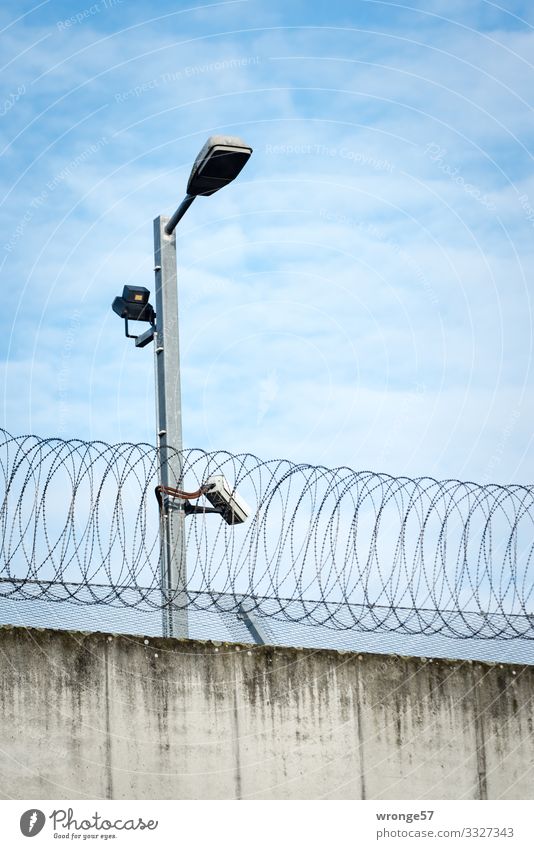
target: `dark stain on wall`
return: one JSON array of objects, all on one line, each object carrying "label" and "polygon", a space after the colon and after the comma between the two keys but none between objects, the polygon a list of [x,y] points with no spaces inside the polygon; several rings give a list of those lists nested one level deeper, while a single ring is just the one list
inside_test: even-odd
[{"label": "dark stain on wall", "polygon": [[[28,768],[16,786],[21,798],[61,798],[61,786],[68,787],[67,798],[152,798],[311,798],[334,794],[339,786],[352,798],[411,798],[417,779],[423,795],[427,787],[444,788],[435,798],[455,798],[455,792],[477,798],[503,796],[503,782],[514,783],[514,798],[521,798],[517,758],[523,758],[525,776],[533,760],[534,669],[527,667],[311,650],[0,627],[0,746],[15,760],[26,757]],[[12,796],[14,783],[8,756],[1,769],[0,778]],[[446,781],[446,770],[455,770],[455,780]],[[490,757],[503,767],[488,769]],[[55,758],[47,759],[47,740]],[[38,745],[28,747],[29,734]],[[38,748],[40,762],[31,761]]]}]

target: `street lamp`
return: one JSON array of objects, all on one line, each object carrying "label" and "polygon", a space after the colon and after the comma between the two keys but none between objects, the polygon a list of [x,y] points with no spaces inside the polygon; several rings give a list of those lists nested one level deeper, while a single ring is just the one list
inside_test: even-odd
[{"label": "street lamp", "polygon": [[[167,636],[188,637],[188,627],[185,593],[186,587],[186,561],[184,521],[188,514],[199,512],[216,512],[231,525],[245,521],[249,508],[223,478],[214,477],[204,484],[196,494],[182,492],[182,435],[176,249],[175,228],[196,197],[212,195],[236,178],[250,157],[253,150],[238,137],[212,135],[201,149],[194,163],[187,185],[186,196],[171,218],[159,216],[154,220],[154,263],[156,308],[155,313],[148,302],[149,292],[143,287],[124,287],[122,298],[115,298],[113,308],[125,321],[125,330],[128,337],[128,320],[150,321],[150,329],[136,338],[136,347],[143,347],[154,339],[155,347],[157,440],[159,463],[158,500],[160,504],[160,531],[162,544],[161,579],[163,598],[163,633]],[[212,508],[191,507],[188,499],[202,494],[213,504]]]},{"label": "street lamp", "polygon": [[186,196],[176,211],[166,224],[165,231],[167,235],[171,235],[179,222],[196,197],[200,195],[208,196],[213,194],[234,180],[239,174],[251,155],[252,149],[237,137],[219,136],[212,136],[207,141],[198,154],[193,166],[187,185]]}]

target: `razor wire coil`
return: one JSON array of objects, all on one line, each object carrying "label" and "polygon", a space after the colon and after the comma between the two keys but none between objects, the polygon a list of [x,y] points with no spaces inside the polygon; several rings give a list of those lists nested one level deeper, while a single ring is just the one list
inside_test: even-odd
[{"label": "razor wire coil", "polygon": [[3,489],[0,506],[0,596],[122,606],[148,611],[168,604],[236,612],[245,597],[263,616],[338,629],[388,630],[409,634],[442,634],[459,637],[534,638],[534,487],[486,485],[426,477],[415,479],[341,468],[333,469],[282,460],[263,461],[254,455],[192,449],[180,454],[181,479],[172,483],[195,492],[214,474],[222,474],[253,509],[245,525],[229,526],[215,516],[201,513],[180,518],[170,509],[166,521],[185,521],[187,582],[170,597],[161,591],[160,513],[154,491],[159,479],[158,449],[147,444],[90,442],[31,436],[15,437],[0,431],[0,471]]}]

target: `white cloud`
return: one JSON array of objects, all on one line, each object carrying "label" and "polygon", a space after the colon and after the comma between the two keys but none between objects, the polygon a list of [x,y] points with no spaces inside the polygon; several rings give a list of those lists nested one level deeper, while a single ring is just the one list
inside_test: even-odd
[{"label": "white cloud", "polygon": [[[529,280],[532,276],[532,225],[518,191],[534,199],[524,148],[531,138],[530,117],[521,99],[529,97],[533,74],[527,65],[530,33],[495,28],[491,35],[426,23],[422,32],[401,16],[383,37],[350,29],[260,29],[283,19],[283,10],[243,4],[213,13],[174,17],[112,35],[103,15],[72,28],[65,39],[54,22],[14,30],[6,47],[8,58],[51,33],[7,71],[5,88],[42,75],[7,115],[8,139],[22,133],[6,155],[5,191],[18,183],[0,210],[4,244],[24,225],[3,259],[9,282],[3,319],[4,357],[5,422],[8,429],[52,432],[59,426],[75,435],[115,439],[153,439],[152,354],[127,342],[109,304],[125,282],[152,284],[152,217],[177,205],[195,152],[210,131],[238,132],[253,143],[255,155],[235,185],[211,199],[199,198],[180,226],[178,241],[185,429],[188,443],[398,472],[481,477],[489,470],[501,479],[533,474],[528,455],[530,411],[521,397],[532,375]],[[65,366],[65,340],[80,302],[84,310]],[[438,162],[424,150],[432,142],[447,151]],[[76,159],[100,139],[106,139],[92,155]],[[519,410],[509,436],[505,416]],[[54,186],[36,208],[33,204],[51,181]]]}]

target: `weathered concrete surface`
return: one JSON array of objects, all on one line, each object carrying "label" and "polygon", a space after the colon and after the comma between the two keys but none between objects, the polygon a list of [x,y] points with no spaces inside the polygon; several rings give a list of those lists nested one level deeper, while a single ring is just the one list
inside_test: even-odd
[{"label": "weathered concrete surface", "polygon": [[107,798],[279,798],[421,799],[534,798],[534,668],[505,666],[306,650],[226,645],[188,641],[161,640],[54,631],[1,628],[0,633],[0,798],[56,799]]}]

